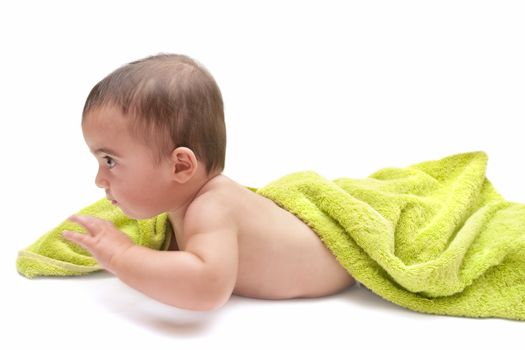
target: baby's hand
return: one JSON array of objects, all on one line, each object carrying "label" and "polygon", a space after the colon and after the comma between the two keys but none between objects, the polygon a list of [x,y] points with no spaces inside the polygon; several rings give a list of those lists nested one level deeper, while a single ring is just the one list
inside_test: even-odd
[{"label": "baby's hand", "polygon": [[90,252],[93,256],[102,266],[106,270],[113,272],[111,266],[115,259],[135,244],[132,241],[127,235],[116,229],[112,223],[95,217],[72,215],[69,220],[79,224],[85,228],[87,232],[83,234],[71,231],[64,231],[63,236],[67,239],[79,245]]}]

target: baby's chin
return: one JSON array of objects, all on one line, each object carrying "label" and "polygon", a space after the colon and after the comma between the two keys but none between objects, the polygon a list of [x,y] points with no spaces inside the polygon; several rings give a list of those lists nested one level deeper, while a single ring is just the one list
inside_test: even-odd
[{"label": "baby's chin", "polygon": [[121,211],[128,217],[132,219],[138,220],[142,220],[149,219],[156,216],[160,215],[162,213],[142,213],[139,211],[131,211],[127,209],[120,206],[118,206]]}]

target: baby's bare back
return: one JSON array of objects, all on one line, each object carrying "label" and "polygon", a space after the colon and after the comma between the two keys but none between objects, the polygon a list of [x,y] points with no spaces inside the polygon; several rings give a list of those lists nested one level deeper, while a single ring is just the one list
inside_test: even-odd
[{"label": "baby's bare back", "polygon": [[215,185],[234,209],[239,229],[238,243],[239,247],[239,267],[234,294],[250,297],[272,299],[307,297],[314,297],[332,294],[352,284],[353,279],[311,229],[295,216],[283,209],[267,198],[254,193],[224,176],[220,176]]}]

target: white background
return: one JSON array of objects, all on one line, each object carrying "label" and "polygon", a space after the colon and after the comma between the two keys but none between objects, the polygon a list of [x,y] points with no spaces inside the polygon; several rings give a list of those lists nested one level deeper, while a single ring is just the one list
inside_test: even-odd
[{"label": "white background", "polygon": [[3,1],[0,6],[0,133],[2,209],[0,348],[80,349],[121,345],[157,349],[230,347],[265,348],[372,347],[437,348],[452,346],[522,348],[525,323],[496,319],[471,319],[417,314],[386,302],[359,286],[325,299],[274,302],[233,297],[229,304],[215,312],[195,312],[173,309],[147,299],[105,273],[82,278],[26,280],[15,271],[16,253],[70,214],[104,195],[94,184],[96,164],[83,142],[79,123],[84,100],[92,86],[119,65],[160,52],[184,53],[202,62],[215,77],[223,92],[228,133],[226,175],[245,185],[260,186],[288,172],[311,169],[327,177],[364,177],[384,166],[403,166],[460,152],[483,150],[489,154],[488,176],[499,191],[510,200],[525,202],[524,134],[522,124],[525,113],[525,5],[520,1],[237,1],[49,1]]}]

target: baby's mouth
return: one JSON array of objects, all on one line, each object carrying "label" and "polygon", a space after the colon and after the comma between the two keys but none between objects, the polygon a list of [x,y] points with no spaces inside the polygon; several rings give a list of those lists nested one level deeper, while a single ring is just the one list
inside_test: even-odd
[{"label": "baby's mouth", "polygon": [[107,200],[111,202],[114,205],[116,205],[118,202],[112,198],[111,197],[108,192],[106,192],[106,196]]}]

